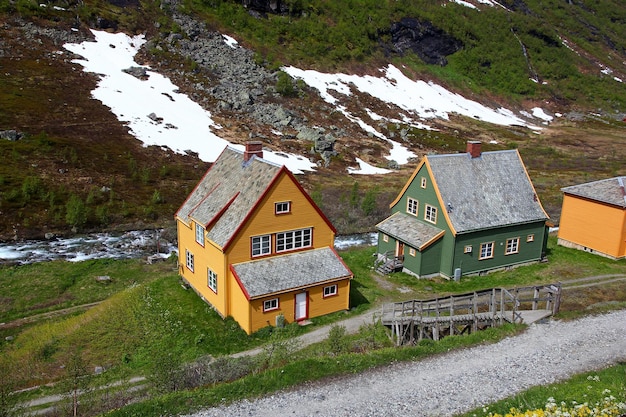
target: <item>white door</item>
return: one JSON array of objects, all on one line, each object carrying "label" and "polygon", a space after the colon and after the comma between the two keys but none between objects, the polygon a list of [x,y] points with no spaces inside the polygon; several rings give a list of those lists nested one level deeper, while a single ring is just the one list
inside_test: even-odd
[{"label": "white door", "polygon": [[295,301],[295,320],[297,321],[306,319],[308,316],[308,297],[306,292],[301,292],[296,294]]}]

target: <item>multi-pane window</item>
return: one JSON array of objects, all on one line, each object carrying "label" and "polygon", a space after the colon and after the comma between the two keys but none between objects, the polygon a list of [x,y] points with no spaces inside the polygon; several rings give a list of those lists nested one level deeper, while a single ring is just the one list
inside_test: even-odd
[{"label": "multi-pane window", "polygon": [[417,215],[418,207],[418,200],[416,200],[412,198],[408,198],[407,201],[407,213],[414,215]]},{"label": "multi-pane window", "polygon": [[266,255],[271,253],[271,235],[262,235],[260,236],[256,236],[252,237],[252,257]]},{"label": "multi-pane window", "polygon": [[207,276],[208,282],[208,286],[213,292],[217,293],[217,274],[209,268],[208,269],[208,278]]},{"label": "multi-pane window", "polygon": [[427,182],[426,177],[422,177],[421,180],[421,188],[426,188],[427,184]]},{"label": "multi-pane window", "polygon": [[279,202],[275,203],[275,213],[278,214],[282,214],[289,213],[290,211],[290,203],[291,202],[288,201],[284,202]]},{"label": "multi-pane window", "polygon": [[412,256],[416,256],[416,250],[413,248],[409,248],[409,255]]},{"label": "multi-pane window", "polygon": [[488,242],[486,243],[482,243],[480,247],[480,253],[479,260],[493,258],[494,242]]},{"label": "multi-pane window", "polygon": [[310,227],[306,229],[303,229],[285,232],[281,232],[276,234],[276,252],[280,252],[302,248],[309,247],[311,246],[311,235],[312,231]]},{"label": "multi-pane window", "polygon": [[196,242],[203,246],[205,242],[204,229],[201,224],[196,223],[195,228],[195,236]]},{"label": "multi-pane window", "polygon": [[264,301],[263,306],[263,311],[266,312],[268,311],[277,310],[279,305],[279,299],[277,298],[276,298]]},{"label": "multi-pane window", "polygon": [[189,270],[193,272],[194,270],[194,257],[193,253],[188,250],[186,250],[186,265]]},{"label": "multi-pane window", "polygon": [[517,237],[515,238],[507,239],[505,253],[506,255],[518,253],[519,251],[519,247],[520,239],[521,238]]},{"label": "multi-pane window", "polygon": [[527,240],[525,241],[529,242],[533,242],[534,240],[534,234],[530,234],[527,236]]},{"label": "multi-pane window", "polygon": [[325,287],[324,286],[323,293],[323,297],[328,297],[330,296],[337,295],[338,289],[337,284]]},{"label": "multi-pane window", "polygon": [[464,253],[472,253],[472,245],[465,245],[464,248]]},{"label": "multi-pane window", "polygon": [[437,208],[426,204],[425,209],[425,220],[434,223],[436,223],[437,217]]},{"label": "multi-pane window", "polygon": [[383,234],[383,240],[384,242],[388,242],[389,240],[389,236],[385,234]]}]

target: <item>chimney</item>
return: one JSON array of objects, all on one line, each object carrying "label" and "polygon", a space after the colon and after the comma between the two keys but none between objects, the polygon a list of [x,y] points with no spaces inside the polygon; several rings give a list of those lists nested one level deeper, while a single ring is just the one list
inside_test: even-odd
[{"label": "chimney", "polygon": [[467,141],[467,145],[466,152],[470,154],[471,158],[476,158],[481,156],[481,142],[479,141]]},{"label": "chimney", "polygon": [[258,141],[250,141],[245,144],[244,159],[245,162],[249,161],[253,156],[257,156],[259,158],[263,158],[262,142]]}]

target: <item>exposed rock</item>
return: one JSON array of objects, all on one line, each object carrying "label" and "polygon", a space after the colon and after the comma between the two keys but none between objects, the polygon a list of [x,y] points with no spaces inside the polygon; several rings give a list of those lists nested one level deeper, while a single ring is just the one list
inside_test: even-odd
[{"label": "exposed rock", "polygon": [[421,21],[414,18],[406,17],[397,22],[392,24],[390,30],[392,46],[395,51],[401,54],[408,50],[415,52],[423,61],[429,64],[438,64],[444,66],[447,64],[446,56],[451,55],[463,47],[463,43],[427,21]]},{"label": "exposed rock", "polygon": [[0,139],[5,139],[11,141],[16,141],[22,138],[24,136],[20,133],[19,133],[15,130],[2,130],[4,131],[0,131]]},{"label": "exposed rock", "polygon": [[148,76],[146,68],[142,67],[133,67],[135,66],[128,68],[123,70],[123,72],[127,73],[141,80],[146,80],[150,76]]}]

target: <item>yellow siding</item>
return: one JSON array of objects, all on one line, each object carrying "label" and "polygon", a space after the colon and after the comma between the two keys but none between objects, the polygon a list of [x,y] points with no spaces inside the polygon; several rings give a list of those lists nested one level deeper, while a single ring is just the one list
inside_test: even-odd
[{"label": "yellow siding", "polygon": [[240,327],[249,334],[253,332],[251,321],[251,308],[246,297],[230,270],[228,274],[229,290],[230,315],[239,323]]},{"label": "yellow siding", "polygon": [[[189,227],[178,220],[178,235],[179,259],[180,269],[184,278],[194,289],[199,294],[208,302],[223,316],[229,315],[227,304],[227,273],[225,259],[220,249],[212,246],[206,238],[204,247],[195,241],[195,223],[192,221]],[[208,287],[208,267],[217,274],[217,295],[213,290]],[[194,272],[190,271],[186,266],[186,250],[189,250],[194,256]]]},{"label": "yellow siding", "polygon": [[[250,328],[245,327],[233,314],[233,316],[240,324],[243,329],[249,334],[257,331],[269,325],[274,326],[276,322],[276,316],[281,314],[284,316],[286,324],[295,322],[295,294],[302,290],[269,296],[261,299],[250,301]],[[343,310],[349,309],[349,295],[350,281],[346,279],[341,281],[321,285],[313,287],[307,289],[308,303],[308,318],[312,318]],[[263,313],[263,301],[279,297],[279,309]],[[338,289],[338,294],[334,296],[323,298],[323,288],[337,283]]]},{"label": "yellow siding", "polygon": [[[308,293],[309,299],[309,317],[312,318],[328,314],[334,312],[349,309],[349,287],[350,281],[346,279],[342,281],[322,285],[311,288]],[[339,287],[336,295],[325,298],[323,296],[323,287],[335,284]]]},{"label": "yellow siding", "polygon": [[558,237],[577,244],[617,258],[625,256],[626,252],[626,246],[625,242],[626,236],[626,210],[565,194],[564,198],[559,227]]},{"label": "yellow siding", "polygon": [[[227,250],[230,265],[251,260],[251,248],[250,237],[269,234],[285,231],[312,227],[313,231],[312,238],[312,248],[317,248],[329,246],[334,247],[334,234],[323,218],[309,202],[289,176],[283,174],[274,184],[259,205],[256,211],[249,219]],[[291,201],[291,213],[275,215],[275,202]],[[274,246],[274,240],[272,240],[272,249]]]},{"label": "yellow siding", "polygon": [[[309,201],[298,186],[290,176],[282,174],[267,193],[229,245],[226,254],[206,240],[204,248],[195,241],[195,223],[187,226],[178,219],[179,260],[181,274],[205,300],[215,307],[222,316],[232,316],[248,334],[270,325],[275,326],[277,315],[283,314],[287,323],[293,322],[295,313],[295,292],[271,296],[263,299],[249,301],[227,266],[252,260],[251,253],[251,236],[272,234],[272,255],[276,254],[274,250],[274,233],[312,227],[312,245],[309,249],[334,246],[334,233],[323,217]],[[338,287],[338,295],[323,299],[323,288],[331,283],[308,288],[308,314],[310,318],[348,309],[350,280],[346,279],[335,283]],[[207,268],[209,267],[218,274],[218,292],[216,295],[208,286]],[[279,310],[263,313],[263,300],[279,297]],[[276,215],[275,210],[275,203],[288,201],[291,205],[290,213]],[[185,249],[190,249],[194,256],[194,273],[185,268]]]}]

